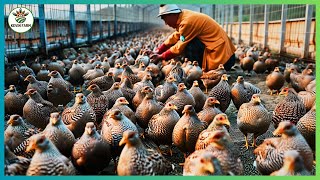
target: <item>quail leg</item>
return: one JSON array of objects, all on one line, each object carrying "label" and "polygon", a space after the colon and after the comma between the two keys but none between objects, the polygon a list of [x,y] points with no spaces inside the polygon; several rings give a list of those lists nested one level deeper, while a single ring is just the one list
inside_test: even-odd
[{"label": "quail leg", "polygon": [[255,147],[253,148],[257,147],[256,142],[256,137],[254,133],[253,138],[253,142],[251,147]]},{"label": "quail leg", "polygon": [[249,146],[248,142],[247,133],[245,136],[245,146],[247,150]]}]

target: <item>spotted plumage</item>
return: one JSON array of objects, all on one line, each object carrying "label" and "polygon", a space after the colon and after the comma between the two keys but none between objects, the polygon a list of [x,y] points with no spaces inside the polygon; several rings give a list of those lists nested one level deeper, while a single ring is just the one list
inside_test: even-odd
[{"label": "spotted plumage", "polygon": [[272,133],[275,135],[282,135],[278,138],[271,138],[265,139],[263,143],[254,150],[254,154],[257,156],[255,161],[256,167],[259,172],[264,175],[268,175],[273,172],[280,169],[283,165],[283,161],[284,153],[289,150],[296,150],[302,157],[304,161],[304,164],[307,170],[311,171],[313,167],[313,156],[312,151],[310,147],[304,138],[301,134],[297,129],[296,126],[289,121],[284,121],[279,124],[277,129]]},{"label": "spotted plumage", "polygon": [[285,121],[290,121],[295,124],[298,122],[298,121],[306,112],[305,106],[299,98],[294,90],[289,88],[284,88],[280,93],[280,95],[285,95],[286,97],[281,101],[277,104],[273,112],[272,120],[275,127],[277,127],[280,122]]},{"label": "spotted plumage", "polygon": [[239,109],[237,117],[237,123],[238,127],[245,137],[246,146],[247,150],[249,145],[248,143],[248,139],[247,138],[249,133],[253,133],[253,142],[252,147],[256,147],[256,138],[261,135],[265,133],[269,128],[271,121],[271,115],[261,102],[259,94],[253,94],[250,102],[242,104]]},{"label": "spotted plumage", "polygon": [[94,84],[92,84],[86,89],[92,92],[87,96],[87,101],[92,108],[95,113],[96,117],[96,125],[99,125],[101,122],[104,114],[108,109],[109,102],[107,96],[104,95],[98,85]]},{"label": "spotted plumage", "polygon": [[85,96],[81,93],[78,93],[76,96],[74,105],[71,107],[65,109],[62,113],[62,119],[63,121],[72,132],[76,138],[80,137],[83,133],[87,122],[96,122],[96,117],[95,113],[92,108],[87,101]]},{"label": "spotted plumage", "polygon": [[125,145],[120,155],[117,170],[118,175],[122,176],[131,175],[163,175],[168,174],[172,170],[172,166],[170,162],[165,159],[161,154],[154,150],[150,149],[146,149],[146,148],[138,137],[138,133],[134,131],[125,131],[121,140],[119,144],[120,146],[125,144]]},{"label": "spotted plumage", "polygon": [[215,107],[215,104],[218,104],[219,106],[220,102],[217,99],[213,97],[209,97],[206,101],[201,111],[197,114],[199,119],[202,121],[206,122],[209,125],[213,120],[216,115],[222,113],[222,112],[219,108]]},{"label": "spotted plumage", "polygon": [[227,74],[223,74],[219,83],[211,89],[209,93],[209,97],[213,97],[217,99],[220,103],[219,109],[223,112],[225,112],[229,106],[231,101],[231,89],[228,83],[228,76]]},{"label": "spotted plumage", "polygon": [[195,108],[196,112],[200,112],[202,110],[205,103],[208,97],[205,95],[199,87],[199,84],[197,80],[196,79],[193,83],[192,87],[189,90],[190,94],[192,95],[195,101]]},{"label": "spotted plumage", "polygon": [[30,139],[30,143],[28,147],[27,146],[27,151],[35,150],[35,153],[32,159],[29,167],[27,171],[27,175],[29,176],[40,175],[75,175],[75,169],[73,165],[69,159],[62,155],[52,142],[49,139],[42,135],[35,135]]},{"label": "spotted plumage", "polygon": [[16,91],[16,87],[13,85],[11,85],[10,84],[8,93],[4,96],[4,99],[5,113],[10,115],[14,114],[18,114],[22,116],[23,114],[23,108],[25,104],[28,100],[28,96],[24,94],[21,94]]},{"label": "spotted plumage", "polygon": [[112,107],[116,101],[119,97],[123,97],[123,94],[120,88],[120,84],[119,82],[115,82],[109,90],[105,91],[103,91],[103,94],[107,97],[109,102],[108,107]]}]

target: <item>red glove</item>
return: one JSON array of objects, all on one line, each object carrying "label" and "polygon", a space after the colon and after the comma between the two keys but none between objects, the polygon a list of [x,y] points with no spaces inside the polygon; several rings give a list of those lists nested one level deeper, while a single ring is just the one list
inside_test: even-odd
[{"label": "red glove", "polygon": [[167,60],[174,58],[176,55],[171,52],[170,49],[161,54],[162,59]]},{"label": "red glove", "polygon": [[170,46],[168,46],[163,43],[164,44],[162,44],[158,47],[156,51],[158,53],[156,54],[161,54],[166,51],[166,50],[170,48]]}]

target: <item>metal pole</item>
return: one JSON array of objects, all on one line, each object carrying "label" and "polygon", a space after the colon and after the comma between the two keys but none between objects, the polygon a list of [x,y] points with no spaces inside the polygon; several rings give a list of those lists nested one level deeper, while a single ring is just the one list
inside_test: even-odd
[{"label": "metal pole", "polygon": [[72,46],[76,45],[76,23],[75,18],[74,5],[72,4],[70,4],[70,16],[69,14],[70,18],[70,36],[71,44]]},{"label": "metal pole", "polygon": [[227,35],[229,31],[228,30],[229,25],[228,18],[228,14],[229,10],[228,9],[228,5],[225,5],[225,12],[224,10],[225,16],[226,29],[226,33]]},{"label": "metal pole", "polygon": [[39,23],[40,39],[41,47],[40,49],[41,53],[48,55],[47,43],[46,26],[45,15],[44,4],[39,4],[38,8],[39,10]]},{"label": "metal pole", "polygon": [[232,37],[232,32],[234,21],[233,17],[234,15],[234,6],[232,5],[230,5],[230,35],[229,35],[231,39]]},{"label": "metal pole", "polygon": [[87,7],[87,35],[88,43],[90,43],[91,45],[92,41],[92,28],[91,13],[91,8],[90,6],[92,5],[88,4]]},{"label": "metal pole", "polygon": [[238,36],[239,36],[238,40],[238,44],[242,43],[241,42],[241,35],[242,21],[243,9],[243,5],[241,5],[243,4],[239,5],[238,12],[239,16],[238,14],[239,20],[238,18],[239,23],[238,30]]},{"label": "metal pole", "polygon": [[264,19],[264,31],[265,29],[264,38],[264,47],[267,47],[268,45],[268,31],[269,19],[269,15],[270,11],[269,13],[270,10],[269,5],[265,4]]},{"label": "metal pole", "polygon": [[103,39],[103,29],[102,16],[101,3],[100,6],[100,19],[99,23],[100,31],[99,29],[100,36],[100,40]]},{"label": "metal pole", "polygon": [[225,11],[224,7],[225,9],[225,5],[222,5],[223,9],[222,14],[221,12],[222,16],[222,26],[223,30],[225,26],[225,22],[224,15],[225,17],[224,9]]},{"label": "metal pole", "polygon": [[311,29],[312,15],[313,9],[313,5],[308,4],[306,7],[305,25],[305,31],[304,44],[304,48],[302,57],[304,58],[308,58],[309,56],[309,45]]},{"label": "metal pole", "polygon": [[286,27],[287,11],[287,6],[289,5],[285,4],[282,4],[282,8],[281,21],[281,25],[280,40],[280,46],[279,53],[281,53],[284,51],[284,47],[285,35]]},{"label": "metal pole", "polygon": [[117,26],[118,28],[117,23],[117,15],[116,6],[118,5],[114,4],[113,12],[114,18],[114,34],[113,35],[116,39],[117,35],[117,31],[118,29]]},{"label": "metal pole", "polygon": [[249,45],[252,46],[253,40],[253,24],[254,12],[254,8],[252,4],[250,4],[250,31],[249,29],[250,33],[249,38],[250,36],[249,41]]}]

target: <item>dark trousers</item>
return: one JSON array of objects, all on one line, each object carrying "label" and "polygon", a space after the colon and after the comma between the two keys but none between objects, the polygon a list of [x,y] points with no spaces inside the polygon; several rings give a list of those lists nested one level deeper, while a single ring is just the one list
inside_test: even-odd
[{"label": "dark trousers", "polygon": [[[202,67],[203,56],[204,52],[205,46],[198,38],[194,38],[193,40],[189,42],[185,49],[185,57],[189,59],[191,61],[197,61],[200,67]],[[235,63],[235,55],[234,53],[224,65],[225,70],[229,71],[231,68]]]}]

